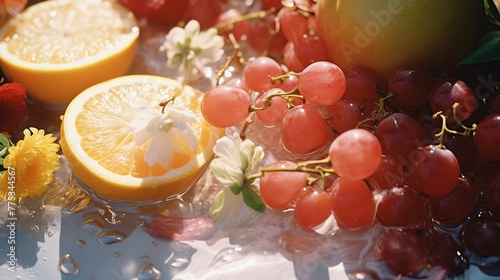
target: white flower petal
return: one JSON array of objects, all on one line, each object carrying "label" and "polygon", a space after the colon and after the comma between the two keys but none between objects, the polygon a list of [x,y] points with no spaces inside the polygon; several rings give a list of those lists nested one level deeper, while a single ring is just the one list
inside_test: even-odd
[{"label": "white flower petal", "polygon": [[229,165],[224,161],[219,158],[217,158],[211,161],[210,170],[213,174],[221,183],[229,185],[234,185],[243,186],[244,175],[240,169],[232,165]]}]

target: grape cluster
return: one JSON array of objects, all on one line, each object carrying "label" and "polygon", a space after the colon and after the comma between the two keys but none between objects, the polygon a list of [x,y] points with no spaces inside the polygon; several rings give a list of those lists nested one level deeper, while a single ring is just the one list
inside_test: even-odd
[{"label": "grape cluster", "polygon": [[[500,250],[500,148],[495,144],[500,143],[500,89],[496,88],[479,98],[472,82],[453,72],[441,74],[431,73],[417,66],[398,69],[387,81],[381,81],[367,68],[342,69],[327,60],[326,45],[316,34],[314,1],[274,0],[258,0],[261,10],[250,15],[229,5],[222,9],[227,0],[191,0],[189,5],[208,5],[201,15],[189,14],[183,18],[194,18],[203,23],[202,28],[216,26],[221,35],[230,36],[260,54],[245,61],[240,79],[229,80],[210,89],[203,97],[201,110],[206,120],[214,126],[245,128],[253,121],[279,134],[280,145],[287,156],[260,168],[259,193],[267,207],[273,211],[293,211],[297,224],[305,229],[314,230],[334,219],[340,229],[354,233],[382,227],[376,248],[387,266],[399,275],[415,275],[429,267],[442,266],[451,275],[461,274],[471,262],[486,266],[497,261]],[[255,135],[246,134],[249,139]]]},{"label": "grape cluster", "polygon": [[269,57],[260,56],[246,63],[242,79],[238,83],[217,85],[206,93],[202,102],[202,112],[209,123],[224,127],[236,126],[252,118],[269,128],[279,130],[282,147],[290,154],[302,156],[314,154],[313,160],[302,161],[283,159],[261,168],[260,194],[267,207],[276,211],[294,210],[295,220],[302,227],[313,230],[333,217],[341,229],[356,232],[379,226],[383,227],[378,248],[381,256],[395,273],[406,275],[416,274],[429,265],[445,267],[450,274],[461,274],[469,263],[468,258],[486,258],[500,254],[500,249],[496,242],[500,236],[500,181],[498,148],[493,143],[500,140],[500,115],[494,112],[494,104],[475,125],[465,126],[476,110],[474,93],[465,82],[454,77],[437,78],[421,69],[401,69],[392,76],[385,89],[380,89],[374,76],[364,68],[343,71],[331,62],[319,61],[311,63],[300,72],[287,71],[288,67]]}]

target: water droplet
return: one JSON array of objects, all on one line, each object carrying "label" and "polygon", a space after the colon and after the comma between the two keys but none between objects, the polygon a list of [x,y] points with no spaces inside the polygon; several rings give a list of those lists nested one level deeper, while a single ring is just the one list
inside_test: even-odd
[{"label": "water droplet", "polygon": [[140,262],[145,263],[149,261],[149,256],[145,255],[143,257],[142,255],[139,259]]},{"label": "water droplet", "polygon": [[179,269],[180,268],[184,268],[188,266],[190,262],[190,260],[186,258],[178,258],[169,263],[171,267]]},{"label": "water droplet", "polygon": [[32,210],[30,210],[29,212],[28,210],[27,216],[30,218],[34,218],[36,214],[36,211]]},{"label": "water droplet", "polygon": [[48,231],[47,233],[48,237],[52,237],[54,234],[54,232],[52,231]]},{"label": "water droplet", "polygon": [[161,275],[161,273],[154,263],[150,263],[143,265],[140,269],[137,276],[139,280],[155,280],[160,279]]},{"label": "water droplet", "polygon": [[37,225],[30,225],[29,227],[32,232],[39,232],[40,230],[39,226]]},{"label": "water droplet", "polygon": [[152,241],[151,243],[153,247],[157,247],[159,244],[160,243],[156,241]]},{"label": "water droplet", "polygon": [[85,248],[87,245],[87,244],[84,240],[80,239],[78,239],[74,241],[74,244],[79,247],[81,248]]},{"label": "water droplet", "polygon": [[99,221],[93,220],[87,220],[82,226],[83,229],[88,232],[92,234],[96,234],[99,233],[102,229],[102,225]]},{"label": "water droplet", "polygon": [[45,257],[44,256],[43,261],[47,261],[47,259],[49,258]]},{"label": "water droplet", "polygon": [[113,254],[115,258],[118,258],[122,255],[118,252],[116,252]]},{"label": "water droplet", "polygon": [[121,242],[126,238],[122,233],[115,231],[106,231],[101,234],[98,239],[98,242],[104,245],[109,245]]},{"label": "water droplet", "polygon": [[59,261],[59,268],[62,273],[68,275],[76,275],[79,273],[79,269],[76,263],[72,257],[68,254],[65,254]]},{"label": "water droplet", "polygon": [[229,248],[222,249],[213,259],[210,265],[212,267],[217,267],[221,266],[240,260],[245,256],[242,252],[240,247],[227,247]]}]

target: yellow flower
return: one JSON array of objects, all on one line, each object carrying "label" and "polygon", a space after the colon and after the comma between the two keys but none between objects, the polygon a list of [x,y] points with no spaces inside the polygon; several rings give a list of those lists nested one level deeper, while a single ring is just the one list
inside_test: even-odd
[{"label": "yellow flower", "polygon": [[10,146],[8,155],[4,161],[4,168],[14,171],[15,183],[9,183],[9,177],[12,177],[8,171],[0,175],[0,198],[5,198],[9,195],[9,200],[13,197],[12,190],[15,192],[15,197],[18,202],[20,198],[31,198],[42,195],[46,190],[46,185],[54,181],[54,172],[60,165],[58,153],[59,145],[55,143],[56,139],[52,134],[45,135],[46,132],[32,127],[24,130],[24,139],[17,142],[15,146]]}]

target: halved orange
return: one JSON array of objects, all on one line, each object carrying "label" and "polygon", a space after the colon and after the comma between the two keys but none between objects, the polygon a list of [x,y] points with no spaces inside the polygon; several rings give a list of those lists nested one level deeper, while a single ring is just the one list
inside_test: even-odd
[{"label": "halved orange", "polygon": [[10,19],[0,32],[0,65],[9,80],[20,82],[25,86],[30,97],[40,102],[53,105],[67,105],[75,95],[94,84],[126,74],[135,59],[139,30],[138,24],[132,13],[116,1],[94,0],[73,1],[69,0],[42,1],[29,7],[17,16]]},{"label": "halved orange", "polygon": [[[75,174],[81,181],[101,197],[120,201],[135,202],[159,200],[185,191],[198,180],[205,170],[206,165],[213,155],[213,147],[217,139],[224,135],[226,130],[214,127],[204,120],[201,113],[200,104],[203,93],[196,89],[169,78],[150,75],[130,75],[109,80],[90,87],[74,98],[67,108],[62,120],[60,146]],[[168,100],[175,96],[175,104],[183,105],[195,113],[200,121],[193,126],[199,137],[198,153],[193,157],[174,152],[173,167],[167,169],[158,164],[151,167],[144,162],[144,154],[149,146],[150,140],[140,147],[134,143],[134,135],[128,126],[133,117],[133,108],[142,105],[152,106],[161,111],[160,102]]]}]

